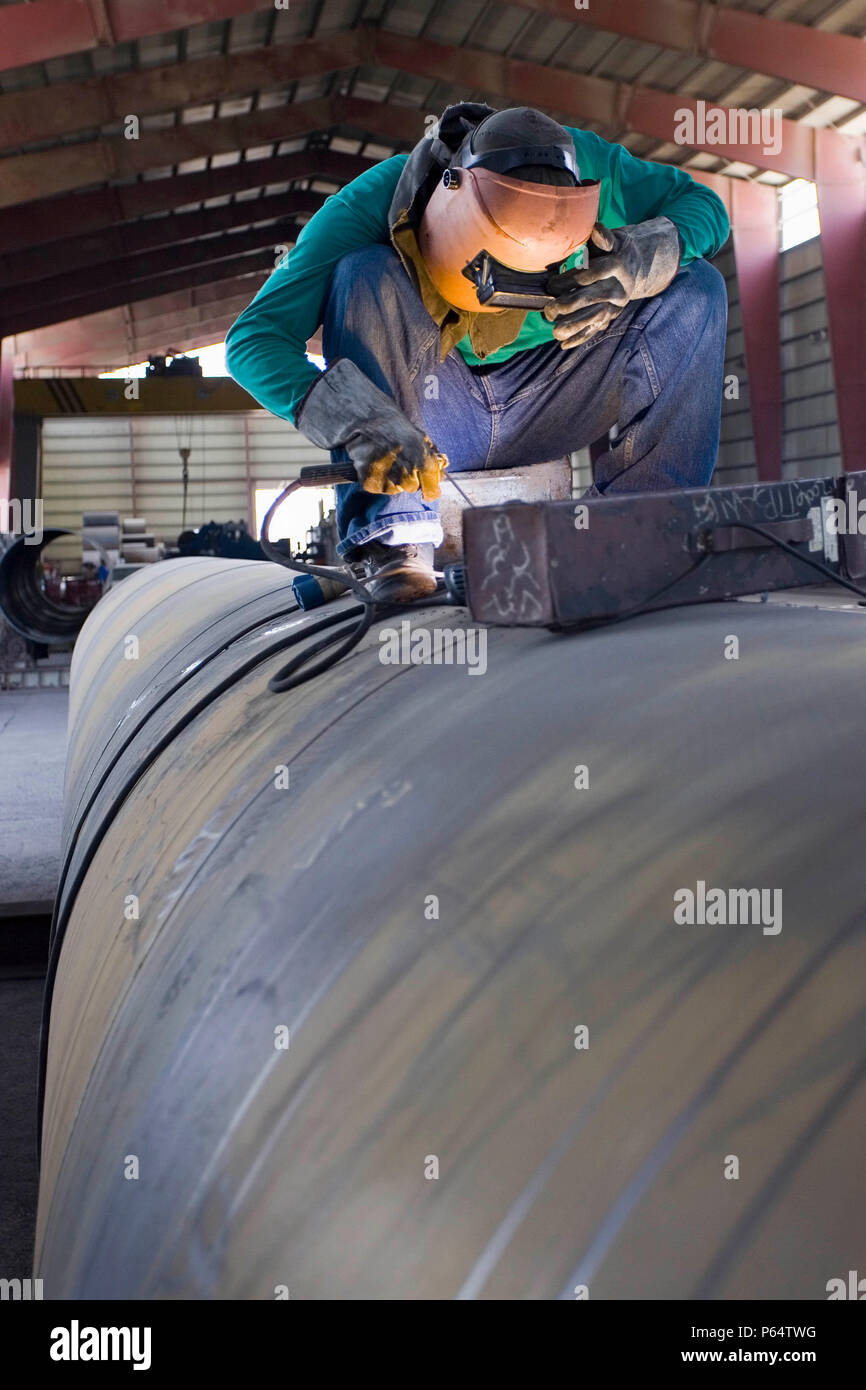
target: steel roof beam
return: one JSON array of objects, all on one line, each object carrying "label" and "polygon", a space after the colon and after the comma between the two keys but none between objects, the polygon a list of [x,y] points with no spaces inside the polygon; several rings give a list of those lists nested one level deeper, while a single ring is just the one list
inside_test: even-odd
[{"label": "steel roof beam", "polygon": [[344,67],[353,68],[367,62],[366,29],[357,29],[324,39],[316,38],[245,52],[188,60],[177,63],[68,82],[0,95],[0,149],[15,147],[121,121],[132,113],[138,117],[221,101],[279,87],[309,76],[319,76]]},{"label": "steel roof beam", "polygon": [[126,355],[136,343],[150,343],[150,351],[159,351],[168,346],[177,346],[185,335],[202,333],[208,342],[221,341],[230,325],[245,306],[249,299],[229,298],[221,308],[212,306],[206,316],[161,315],[135,324],[122,319],[117,309],[73,320],[61,326],[41,329],[12,338],[17,365],[30,366],[42,363],[65,366],[83,364],[86,360],[105,366],[119,358],[118,365],[124,365],[136,359]]},{"label": "steel roof beam", "polygon": [[[132,114],[143,116],[275,88],[291,81],[372,63],[378,43],[395,36],[366,25],[323,38],[312,38],[242,53],[201,58],[164,66],[51,85],[52,100],[47,102],[45,88],[0,95],[0,148],[9,148],[114,122]],[[701,4],[696,0],[658,0],[651,6],[643,0],[595,0],[587,10],[575,10],[573,0],[515,0],[520,6],[579,24],[719,60],[866,103],[866,44],[857,38],[735,10]]]},{"label": "steel roof beam", "polygon": [[[89,319],[75,320],[80,327],[78,344],[54,349],[47,345],[52,339],[46,338],[46,349],[25,346],[26,335],[15,339],[16,353],[24,359],[43,356],[47,364],[62,367],[84,364],[89,361],[105,367],[115,361],[121,366],[145,360],[151,353],[164,353],[173,348],[179,350],[193,340],[205,346],[222,341],[240,309],[232,314],[227,306],[226,312],[214,318],[188,323],[178,318],[150,332],[136,334],[119,332],[109,338],[89,330]],[[89,344],[82,347],[82,339]],[[35,365],[31,359],[26,365]]]},{"label": "steel roof beam", "polygon": [[228,310],[229,305],[238,312],[249,303],[264,281],[259,267],[251,266],[249,271],[243,271],[232,278],[202,285],[171,290],[135,304],[116,306],[112,309],[92,311],[88,316],[16,335],[13,339],[17,356],[61,354],[64,360],[78,362],[81,354],[96,342],[121,337],[118,307],[124,311],[123,334],[147,337],[160,331],[166,322],[188,319],[194,323],[209,322]]},{"label": "steel roof beam", "polygon": [[264,4],[259,0],[145,0],[65,0],[38,0],[34,3],[0,6],[0,71],[61,56],[86,51],[206,22],[219,22],[256,10],[272,9],[272,4]]},{"label": "steel roof beam", "polygon": [[[104,288],[95,294],[87,292],[58,304],[46,302],[34,306],[14,317],[4,317],[0,330],[2,334],[17,335],[43,327],[156,297],[184,287],[212,285],[219,281],[233,279],[237,276],[260,273],[264,276],[273,268],[273,256],[269,248],[209,261],[180,267],[171,272],[167,267],[153,276]],[[259,286],[251,283],[250,299]]]},{"label": "steel roof beam", "polygon": [[[615,129],[621,128],[675,143],[684,113],[690,113],[696,128],[686,147],[798,177],[815,178],[815,129],[784,118],[778,120],[779,151],[774,152],[754,139],[740,140],[743,113],[690,98],[474,50],[410,39],[372,30],[367,36],[372,60],[383,66],[485,92],[494,98],[539,105],[565,113],[570,119],[589,119]],[[410,143],[422,133],[422,111],[337,96],[142,135],[139,140],[92,141],[0,161],[0,207],[28,201],[47,192],[60,192],[155,168],[348,125],[397,143]],[[716,141],[716,131],[705,128],[708,109],[719,114],[725,137]],[[338,49],[347,36],[338,34],[331,42]]]},{"label": "steel roof beam", "polygon": [[694,0],[592,0],[586,9],[576,9],[574,0],[511,0],[517,7],[543,13],[562,20],[668,48],[702,56],[866,103],[866,50],[861,39],[737,9],[703,3]]},{"label": "steel roof beam", "polygon": [[155,318],[174,313],[196,312],[214,306],[219,306],[231,299],[245,297],[248,304],[264,282],[257,266],[240,267],[232,278],[212,283],[206,282],[184,288],[171,287],[159,296],[149,298],[127,306],[130,323],[136,330],[143,324],[147,324],[148,329]]},{"label": "steel roof beam", "polygon": [[[288,218],[279,222],[237,233],[189,242],[107,263],[97,269],[91,267],[86,276],[86,297],[97,309],[125,302],[123,295],[125,290],[133,291],[137,283],[224,260],[233,261],[264,246],[274,248],[294,244],[300,229],[297,223]],[[17,333],[72,317],[67,311],[68,304],[78,302],[82,296],[82,278],[65,275],[18,288],[4,290],[0,302],[0,332]],[[273,268],[277,257],[272,253],[269,265]],[[100,294],[107,298],[104,306],[99,303]]]},{"label": "steel roof beam", "polygon": [[375,160],[325,149],[299,151],[271,158],[242,161],[238,164],[117,187],[44,199],[0,211],[0,255],[68,240],[157,212],[167,212],[194,203],[309,177],[342,185],[376,164]]},{"label": "steel roof beam", "polygon": [[220,304],[230,298],[246,296],[248,303],[254,296],[263,281],[256,267],[245,268],[241,266],[233,278],[215,283],[204,283],[179,290],[174,288],[166,291],[163,295],[133,304],[129,306],[130,321],[136,327],[144,322],[173,311],[187,309],[194,311],[208,306]]},{"label": "steel roof beam", "polygon": [[[228,319],[216,324],[207,325],[206,331],[180,331],[166,335],[159,339],[131,340],[126,349],[126,360],[118,365],[134,364],[145,361],[152,355],[185,352],[210,345],[223,340],[232,320]],[[116,357],[116,352],[112,351],[110,355]]]},{"label": "steel roof beam", "polygon": [[[745,112],[671,93],[613,81],[477,50],[430,43],[379,31],[368,32],[371,60],[382,66],[487,93],[491,98],[542,106],[576,120],[591,120],[609,128],[629,130],[716,156],[807,179],[815,177],[815,129],[782,117],[772,135],[777,152],[743,129]],[[410,143],[424,133],[422,111],[337,96],[142,135],[139,140],[92,141],[0,161],[0,206],[9,206],[50,192],[58,192],[204,156],[225,153],[346,125],[397,143]],[[679,140],[684,117],[690,115],[694,128],[687,139]],[[722,130],[711,129],[706,118],[714,113]],[[336,35],[332,42],[338,49],[346,35]],[[853,139],[833,132],[838,141]]]},{"label": "steel roof beam", "polygon": [[248,303],[253,293],[252,288],[242,295],[228,297],[218,304],[205,305],[193,310],[177,309],[136,321],[121,316],[117,309],[108,311],[99,325],[92,324],[93,316],[74,320],[60,326],[45,328],[16,336],[14,340],[16,353],[25,355],[43,343],[53,343],[53,361],[60,363],[79,360],[76,354],[81,352],[82,336],[89,331],[94,345],[94,352],[105,350],[113,352],[134,339],[171,341],[185,332],[206,332],[216,323],[230,325]]},{"label": "steel roof beam", "polygon": [[167,340],[181,328],[189,330],[204,330],[217,321],[222,322],[228,327],[248,305],[253,295],[253,286],[242,295],[224,298],[217,304],[206,305],[184,312],[175,311],[131,322],[130,329],[135,336],[163,336]]},{"label": "steel roof beam", "polygon": [[338,96],[285,105],[240,116],[196,122],[142,135],[138,140],[115,139],[86,141],[36,153],[8,157],[0,161],[0,207],[7,207],[162,167],[303,137],[344,125],[368,135],[378,135],[394,143],[413,143],[424,131],[422,111]]},{"label": "steel roof beam", "polygon": [[[715,156],[798,177],[814,179],[815,163],[814,129],[783,117],[778,121],[779,153],[768,153],[757,142],[731,139],[710,142],[706,120],[709,110],[720,113],[719,123],[726,126],[726,136],[743,124],[740,111],[678,94],[614,81],[477,50],[452,47],[378,31],[372,39],[377,62],[417,76],[446,81],[518,104],[530,104],[557,111],[571,118],[592,120],[606,127],[626,130],[675,144],[684,113],[692,113],[695,138],[683,143],[684,148],[705,151]],[[837,134],[839,140],[851,139]]]},{"label": "steel roof beam", "polygon": [[20,288],[46,279],[59,284],[62,277],[89,267],[121,262],[145,252],[174,246],[233,228],[246,227],[269,220],[277,222],[293,215],[317,212],[325,196],[307,190],[246,200],[221,207],[148,219],[132,224],[124,224],[87,237],[77,238],[0,257],[0,291],[22,292]]}]

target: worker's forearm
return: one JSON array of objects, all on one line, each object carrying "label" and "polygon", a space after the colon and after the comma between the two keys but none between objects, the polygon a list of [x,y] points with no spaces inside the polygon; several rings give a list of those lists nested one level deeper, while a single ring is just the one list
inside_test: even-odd
[{"label": "worker's forearm", "polygon": [[711,258],[717,254],[727,239],[730,229],[727,215],[721,202],[711,191],[696,186],[694,190],[690,190],[671,201],[661,214],[666,217],[676,226],[682,241],[682,251],[681,264],[685,265],[700,257]]},{"label": "worker's forearm", "polygon": [[318,369],[307,360],[303,347],[261,324],[251,306],[244,314],[231,329],[226,341],[226,363],[231,376],[252,395],[258,403],[275,415],[294,422],[297,409],[310,386],[319,374]]},{"label": "worker's forearm", "polygon": [[334,267],[346,254],[388,240],[388,209],[404,160],[394,157],[374,166],[326,201],[303,230],[284,263],[272,273],[264,287],[231,328],[226,339],[226,357],[229,373],[263,406],[278,416],[294,421],[300,403],[318,373],[306,357],[306,344],[320,326]]},{"label": "worker's forearm", "polygon": [[637,158],[622,146],[609,143],[592,133],[572,129],[582,176],[601,179],[602,187],[599,220],[611,228],[648,221],[665,216],[677,227],[683,241],[681,263],[685,265],[700,257],[712,258],[721,248],[730,234],[729,220],[721,199],[707,187],[695,181],[686,170]]}]

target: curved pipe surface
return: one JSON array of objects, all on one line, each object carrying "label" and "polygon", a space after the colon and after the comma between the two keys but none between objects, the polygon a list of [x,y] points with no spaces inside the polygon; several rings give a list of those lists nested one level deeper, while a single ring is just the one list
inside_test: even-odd
[{"label": "curved pipe surface", "polygon": [[[317,620],[294,609],[284,572],[263,563],[190,559],[152,568],[109,594],[86,624],[74,653],[63,880],[55,925],[36,1265],[48,1298],[270,1299],[287,1287],[293,1299],[570,1299],[584,1285],[592,1298],[825,1299],[827,1281],[859,1266],[866,1235],[862,1180],[866,925],[862,910],[862,630],[857,615],[755,604],[709,604],[569,637],[522,629],[489,630],[484,675],[457,665],[385,665],[379,622],[349,659],[286,697],[266,692],[287,643]],[[779,926],[678,923],[677,892],[697,887],[781,891]],[[467,625],[460,609],[414,614],[412,630]],[[739,661],[724,659],[731,634],[739,637]]]}]

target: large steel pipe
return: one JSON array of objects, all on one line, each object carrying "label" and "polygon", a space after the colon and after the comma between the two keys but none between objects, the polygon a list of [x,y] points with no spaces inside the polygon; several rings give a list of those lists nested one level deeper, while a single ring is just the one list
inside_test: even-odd
[{"label": "large steel pipe", "polygon": [[61,537],[78,533],[66,529],[52,528],[43,532],[38,540],[25,536],[18,537],[0,557],[0,612],[15,631],[28,640],[42,646],[70,645],[82,627],[88,611],[76,605],[62,604],[50,598],[43,588],[41,580],[42,551]]},{"label": "large steel pipe", "polygon": [[[304,615],[292,609],[285,571],[261,563],[191,560],[153,568],[118,587],[86,623],[74,656],[63,880],[55,925],[36,1264],[47,1298],[316,1299],[594,1298],[826,1299],[828,1282],[862,1265],[866,962],[862,826],[866,803],[862,733],[864,614],[735,602],[669,612],[572,637],[527,630],[490,630],[484,675],[457,665],[383,664],[380,622],[352,655],[313,683],[280,697],[266,683],[287,656],[275,646],[339,607]],[[767,916],[745,925],[678,922],[678,890],[768,889]],[[466,613],[436,608],[412,615],[412,628],[466,624]]]}]

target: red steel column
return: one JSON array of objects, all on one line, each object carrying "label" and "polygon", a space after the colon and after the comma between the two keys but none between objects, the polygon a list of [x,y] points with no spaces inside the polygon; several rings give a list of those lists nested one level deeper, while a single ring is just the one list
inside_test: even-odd
[{"label": "red steel column", "polygon": [[782,471],[782,435],[783,429],[780,318],[778,211],[778,195],[775,188],[739,179],[732,179],[732,230],[744,340],[758,479],[765,481],[780,480]]},{"label": "red steel column", "polygon": [[866,162],[866,141],[840,138],[833,129],[815,129],[816,169],[829,334],[836,396],[841,454],[846,472],[866,468]]},{"label": "red steel column", "polygon": [[[13,340],[9,338],[0,341],[0,508],[10,496],[14,398],[13,400]],[[0,510],[0,528],[4,527],[7,522],[5,510]]]}]

